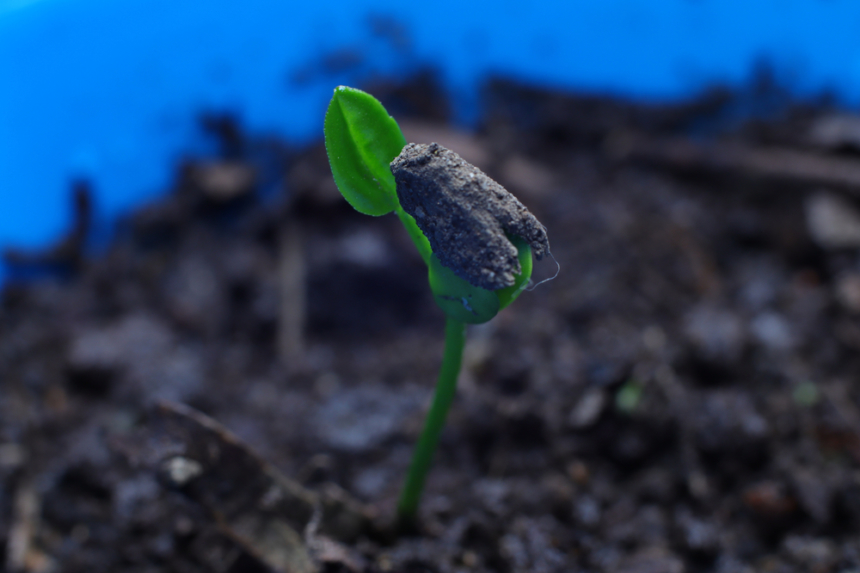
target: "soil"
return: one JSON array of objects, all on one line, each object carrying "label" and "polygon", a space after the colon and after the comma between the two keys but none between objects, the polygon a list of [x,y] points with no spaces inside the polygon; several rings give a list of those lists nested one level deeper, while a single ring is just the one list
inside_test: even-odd
[{"label": "soil", "polygon": [[407,145],[391,165],[397,187],[397,194],[404,211],[412,216],[432,247],[432,251],[443,265],[474,286],[493,291],[513,286],[522,270],[518,258],[518,251],[507,236],[517,236],[528,243],[535,259],[541,260],[549,250],[545,228],[534,217],[514,196],[476,167],[466,162],[457,154],[437,144],[413,144]]},{"label": "soil", "polygon": [[[367,86],[403,124],[408,140],[450,147],[514,193],[546,227],[559,276],[524,294],[488,324],[470,328],[460,386],[425,490],[418,531],[396,533],[390,526],[399,489],[431,395],[442,352],[443,316],[433,303],[422,262],[394,216],[371,218],[356,213],[336,194],[321,141],[301,150],[245,133],[227,117],[205,122],[222,144],[221,157],[187,161],[166,196],[127,217],[104,253],[12,257],[20,276],[39,266],[40,278],[12,280],[3,288],[0,320],[0,560],[9,572],[250,572],[287,569],[273,545],[239,518],[275,506],[267,482],[295,493],[296,504],[280,507],[297,548],[304,542],[320,570],[424,572],[847,572],[860,570],[860,260],[850,184],[823,191],[790,169],[751,173],[738,164],[689,162],[691,156],[631,154],[624,142],[680,138],[689,143],[790,149],[809,157],[855,162],[857,148],[806,137],[833,110],[826,101],[798,103],[766,84],[740,94],[714,91],[692,102],[662,107],[554,92],[496,80],[484,89],[484,117],[473,137],[449,127],[445,103],[429,97],[427,74],[410,83]],[[338,500],[352,529],[323,524],[316,538],[318,500]],[[537,281],[556,272],[548,256],[534,271]]]}]

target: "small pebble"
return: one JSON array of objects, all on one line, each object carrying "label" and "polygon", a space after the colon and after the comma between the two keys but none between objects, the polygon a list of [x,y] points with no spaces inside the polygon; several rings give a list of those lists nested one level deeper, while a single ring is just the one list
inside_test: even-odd
[{"label": "small pebble", "polygon": [[860,213],[854,204],[839,196],[826,192],[819,192],[808,199],[806,203],[806,212],[807,226],[812,239],[820,246],[825,249],[851,248],[860,246]]},{"label": "small pebble", "polygon": [[860,313],[860,273],[853,272],[842,275],[836,280],[835,291],[836,298],[839,304],[846,310],[853,313]]},{"label": "small pebble", "polygon": [[192,459],[180,456],[176,456],[167,460],[164,464],[164,469],[169,479],[177,486],[183,486],[203,473],[203,469],[200,463]]},{"label": "small pebble", "polygon": [[588,391],[583,395],[572,410],[568,420],[571,427],[578,429],[584,429],[595,424],[604,410],[607,402],[607,398],[605,392],[600,389],[596,388]]}]

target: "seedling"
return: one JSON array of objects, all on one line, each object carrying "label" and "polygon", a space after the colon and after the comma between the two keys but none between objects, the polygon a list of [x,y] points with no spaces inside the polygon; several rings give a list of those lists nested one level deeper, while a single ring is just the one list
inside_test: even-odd
[{"label": "seedling", "polygon": [[325,117],[325,143],[334,179],[344,198],[359,212],[376,216],[396,213],[427,266],[429,283],[436,302],[446,315],[444,355],[433,400],[398,502],[398,517],[405,523],[415,519],[423,486],[455,391],[465,342],[465,325],[487,322],[519,296],[527,285],[532,273],[532,255],[539,259],[550,250],[545,229],[513,195],[455,153],[437,144],[407,144],[400,128],[378,100],[363,91],[343,86],[336,88]]}]

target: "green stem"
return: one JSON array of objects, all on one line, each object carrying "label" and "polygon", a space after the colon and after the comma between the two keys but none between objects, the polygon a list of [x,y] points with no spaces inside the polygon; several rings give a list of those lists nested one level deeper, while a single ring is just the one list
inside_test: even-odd
[{"label": "green stem", "polygon": [[429,470],[445,420],[455,394],[457,381],[461,365],[465,339],[465,323],[451,318],[446,318],[444,355],[432,404],[426,418],[425,425],[415,450],[398,505],[398,517],[405,522],[414,521],[417,511],[426,476]]},{"label": "green stem", "polygon": [[406,212],[398,203],[395,211],[400,220],[419,252],[424,261],[425,265],[429,266],[432,252],[429,241],[417,225],[414,218]]}]

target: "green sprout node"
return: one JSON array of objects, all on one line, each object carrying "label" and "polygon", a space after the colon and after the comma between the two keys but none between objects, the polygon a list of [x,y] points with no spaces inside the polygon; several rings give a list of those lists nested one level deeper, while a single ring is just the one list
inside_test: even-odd
[{"label": "green sprout node", "polygon": [[335,90],[325,117],[325,143],[334,179],[344,198],[360,213],[377,216],[396,213],[428,268],[428,280],[436,302],[446,315],[445,350],[433,400],[398,502],[398,516],[402,523],[414,522],[425,480],[455,392],[465,341],[465,325],[487,322],[519,296],[527,285],[532,273],[532,254],[539,260],[550,251],[545,229],[513,195],[459,155],[437,144],[408,144],[395,120],[390,117],[380,102],[365,92],[341,85]]}]

